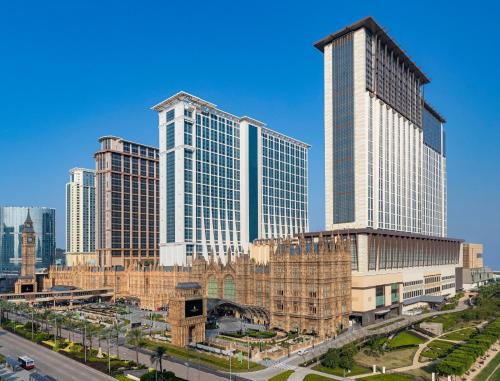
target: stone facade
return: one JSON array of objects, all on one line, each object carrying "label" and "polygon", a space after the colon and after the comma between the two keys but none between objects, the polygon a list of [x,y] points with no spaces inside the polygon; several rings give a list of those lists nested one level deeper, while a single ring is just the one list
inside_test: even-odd
[{"label": "stone facade", "polygon": [[15,284],[15,293],[36,292],[37,290],[37,285],[35,276],[36,254],[35,255],[36,247],[36,234],[33,227],[33,222],[30,216],[29,209],[28,214],[23,226],[22,234],[21,259],[22,259],[21,266],[21,272],[20,276]]},{"label": "stone facade", "polygon": [[248,255],[241,255],[234,258],[228,252],[228,262],[224,264],[212,254],[207,262],[204,258],[196,258],[190,267],[163,267],[156,265],[149,266],[133,263],[121,270],[100,267],[80,266],[69,268],[52,267],[44,283],[45,289],[57,285],[71,285],[84,289],[107,287],[115,289],[115,299],[124,298],[137,300],[141,307],[154,310],[169,305],[176,294],[176,286],[183,282],[196,282],[200,284],[202,295],[209,299],[216,299],[238,307],[240,311],[245,311],[246,317],[260,323],[266,323],[287,331],[313,332],[321,336],[333,335],[337,330],[347,326],[351,307],[351,256],[349,243],[339,237],[321,235],[312,239],[298,238],[291,240],[269,240],[269,263],[260,265]]},{"label": "stone facade", "polygon": [[[206,312],[207,308],[206,303],[206,298],[203,297],[203,292],[199,283],[193,282],[184,282],[178,284],[173,295],[169,302],[169,312],[168,321],[171,327],[172,344],[181,347],[185,347],[190,344],[205,341],[205,332]],[[188,303],[192,302],[194,310]],[[188,314],[191,307],[191,314]]]}]

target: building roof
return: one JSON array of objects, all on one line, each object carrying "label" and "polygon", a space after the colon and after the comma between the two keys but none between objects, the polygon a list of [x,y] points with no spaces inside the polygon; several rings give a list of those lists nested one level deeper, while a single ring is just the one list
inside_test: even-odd
[{"label": "building roof", "polygon": [[[158,151],[160,150],[158,149],[160,148],[149,145],[144,144],[129,140],[124,139],[120,137],[111,135],[106,135],[99,137],[99,139],[98,140],[100,144],[103,140],[107,139],[111,139],[121,141],[125,143],[136,144],[134,145],[140,146]],[[102,152],[101,148],[98,152]]]},{"label": "building roof", "polygon": [[179,282],[176,286],[177,289],[201,289],[201,285],[197,282]]},{"label": "building roof", "polygon": [[421,295],[416,297],[408,299],[403,301],[403,305],[408,306],[406,305],[411,305],[419,302],[423,302],[435,304],[439,304],[444,302],[445,298],[443,295]]},{"label": "building roof", "polygon": [[428,83],[430,82],[429,78],[425,75],[411,59],[375,20],[370,15],[336,32],[329,35],[315,43],[314,46],[322,52],[324,51],[324,47],[333,41],[351,32],[364,28],[372,32],[372,34],[376,35],[392,50],[402,58],[411,69],[413,71],[421,78],[422,84]]},{"label": "building roof", "polygon": [[33,222],[30,215],[30,209],[28,209],[28,211],[26,219],[24,223],[23,229],[23,233],[34,233]]},{"label": "building roof", "polygon": [[414,233],[382,229],[364,228],[359,228],[357,229],[341,229],[322,231],[302,233],[297,236],[303,235],[305,238],[312,237],[316,237],[321,234],[324,236],[347,235],[367,234],[374,235],[380,235],[393,236],[425,239],[429,240],[442,241],[462,243],[463,239],[452,238],[448,237],[433,236]]},{"label": "building roof", "polygon": [[310,148],[310,145],[297,139],[288,136],[280,132],[267,128],[265,123],[249,116],[244,116],[240,117],[217,108],[217,105],[202,99],[184,91],[179,91],[179,92],[150,108],[158,112],[165,110],[177,103],[183,101],[189,103],[193,103],[199,106],[209,108],[213,110],[217,113],[220,113],[224,116],[229,118],[238,123],[245,122],[261,128],[268,133],[273,134],[283,139],[306,148]]},{"label": "building roof", "polygon": [[446,121],[442,115],[438,113],[436,109],[431,106],[427,101],[424,101],[424,108],[430,113],[437,119],[442,123],[446,123]]}]

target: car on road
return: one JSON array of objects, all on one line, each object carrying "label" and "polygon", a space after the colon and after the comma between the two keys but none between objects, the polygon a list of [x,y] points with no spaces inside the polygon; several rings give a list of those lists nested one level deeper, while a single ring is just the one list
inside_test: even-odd
[{"label": "car on road", "polygon": [[301,349],[296,353],[300,356],[306,355],[306,354],[310,352],[306,349]]},{"label": "car on road", "polygon": [[27,370],[29,370],[35,368],[35,364],[34,360],[27,356],[19,356],[18,359],[18,361],[21,367]]}]

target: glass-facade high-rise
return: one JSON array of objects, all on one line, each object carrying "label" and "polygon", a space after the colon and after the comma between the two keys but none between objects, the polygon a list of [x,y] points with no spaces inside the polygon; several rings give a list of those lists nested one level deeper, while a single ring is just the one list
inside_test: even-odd
[{"label": "glass-facade high-rise", "polygon": [[219,109],[213,104],[188,94],[181,92],[153,107],[159,114],[160,147],[160,262],[165,265],[189,263],[195,254],[207,257],[213,252],[225,263],[228,253],[237,254],[247,251],[253,239],[291,235],[308,230],[307,203],[307,145],[266,128],[263,123],[247,117],[238,117]]},{"label": "glass-facade high-rise", "polygon": [[36,235],[36,266],[40,268],[49,266],[54,263],[54,259],[56,247],[55,228],[55,209],[40,207],[14,207],[0,206],[0,270],[19,270],[21,262],[21,251],[22,245],[21,241],[23,224],[26,220],[29,211],[33,223],[33,227]]},{"label": "glass-facade high-rise", "polygon": [[367,18],[319,41],[314,45],[324,53],[325,95],[325,189],[326,229],[374,228],[437,236],[446,236],[446,171],[444,151],[444,120],[424,102],[422,87],[430,81],[425,75],[373,19]]},{"label": "glass-facade high-rise", "polygon": [[134,261],[141,262],[157,260],[158,255],[158,233],[159,229],[158,216],[159,209],[158,198],[159,179],[158,166],[158,149],[112,136],[106,136],[99,139],[101,149],[95,154],[96,162],[96,245],[100,266],[123,266]]},{"label": "glass-facade high-rise", "polygon": [[70,180],[66,185],[66,251],[69,253],[86,253],[95,251],[95,170],[79,168],[74,168],[70,170]]},{"label": "glass-facade high-rise", "polygon": [[[390,36],[370,16],[321,39],[315,45],[323,54],[324,62],[325,156],[325,222],[327,235],[338,235],[351,240],[352,268],[352,318],[365,324],[399,314],[406,310],[419,309],[425,295],[444,297],[454,296],[456,290],[455,273],[461,265],[460,240],[447,237],[445,121],[424,99],[423,86],[430,82],[426,76]],[[320,233],[308,233],[317,237]]]}]

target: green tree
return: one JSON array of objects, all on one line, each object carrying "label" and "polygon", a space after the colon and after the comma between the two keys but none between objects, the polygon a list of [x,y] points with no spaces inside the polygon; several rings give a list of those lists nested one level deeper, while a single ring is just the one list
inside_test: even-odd
[{"label": "green tree", "polygon": [[166,348],[163,346],[157,346],[152,354],[151,353],[150,359],[152,364],[154,364],[159,363],[160,371],[161,375],[163,373],[163,369],[162,362],[163,358],[166,354]]},{"label": "green tree", "polygon": [[136,361],[137,365],[139,363],[138,356],[139,347],[141,347],[144,343],[144,337],[145,335],[143,331],[139,328],[133,328],[127,332],[127,342],[133,346],[134,346],[136,353]]},{"label": "green tree", "polygon": [[340,356],[340,350],[336,348],[330,348],[327,352],[324,358],[321,363],[324,366],[333,369],[338,367],[339,366]]}]

